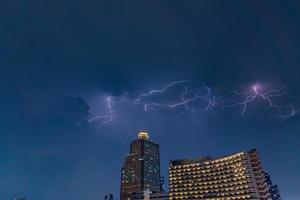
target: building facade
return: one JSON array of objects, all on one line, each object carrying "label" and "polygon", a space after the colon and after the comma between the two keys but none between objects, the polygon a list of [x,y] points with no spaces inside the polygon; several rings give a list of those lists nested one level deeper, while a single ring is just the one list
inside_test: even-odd
[{"label": "building facade", "polygon": [[121,170],[121,185],[120,200],[130,200],[135,198],[133,197],[144,191],[148,190],[152,192],[161,192],[160,166],[159,145],[151,141],[149,137],[148,133],[143,131],[138,134],[138,139],[133,141],[130,146],[130,153],[126,157],[124,164]]},{"label": "building facade", "polygon": [[269,174],[266,172],[264,172],[266,181],[268,186],[268,192],[270,193],[271,197],[272,200],[282,200],[281,197],[278,186],[276,184],[272,184],[271,178]]},{"label": "building facade", "polygon": [[213,200],[235,200],[239,199],[260,200],[270,200],[270,195],[268,192],[268,186],[266,182],[258,152],[254,148],[253,150],[240,152],[235,154],[215,159],[208,157],[204,157],[193,160],[178,160],[170,161],[169,166],[169,180],[170,184],[169,195],[169,199],[185,199],[194,200],[198,199]]}]

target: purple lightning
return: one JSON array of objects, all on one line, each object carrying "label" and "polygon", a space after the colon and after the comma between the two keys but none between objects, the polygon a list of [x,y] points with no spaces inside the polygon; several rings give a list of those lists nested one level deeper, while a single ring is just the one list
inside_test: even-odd
[{"label": "purple lightning", "polygon": [[240,116],[244,117],[247,110],[247,108],[250,103],[254,103],[256,99],[260,98],[267,102],[268,106],[275,109],[280,113],[282,113],[282,105],[275,104],[273,99],[277,97],[287,96],[288,94],[284,92],[283,91],[284,87],[282,87],[278,89],[274,89],[264,90],[261,85],[256,84],[251,87],[251,91],[249,92],[240,92],[232,90],[227,90],[231,93],[234,94],[237,99],[231,100],[224,103],[224,107],[241,107],[241,109]]},{"label": "purple lightning", "polygon": [[[118,112],[118,106],[129,105],[141,106],[144,111],[150,112],[150,111],[162,108],[174,109],[181,108],[190,111],[195,111],[195,107],[199,107],[204,106],[203,110],[208,111],[217,110],[214,108],[224,108],[222,109],[236,108],[240,108],[239,115],[244,118],[250,104],[254,104],[259,100],[263,100],[268,106],[268,107],[273,109],[278,113],[277,118],[284,120],[297,116],[299,114],[300,110],[295,109],[294,105],[283,102],[282,96],[289,96],[289,94],[284,91],[284,86],[277,89],[273,88],[269,89],[259,84],[252,85],[248,91],[239,91],[227,89],[225,93],[219,94],[217,95],[213,89],[205,84],[200,87],[191,80],[181,80],[169,83],[157,89],[155,89],[139,94],[134,99],[129,93],[119,96],[106,95],[104,99],[105,104],[104,105],[106,112],[92,117],[86,120],[88,123],[96,123],[100,127],[112,123],[116,115],[120,116],[123,114]],[[279,101],[284,104],[278,104]]]}]

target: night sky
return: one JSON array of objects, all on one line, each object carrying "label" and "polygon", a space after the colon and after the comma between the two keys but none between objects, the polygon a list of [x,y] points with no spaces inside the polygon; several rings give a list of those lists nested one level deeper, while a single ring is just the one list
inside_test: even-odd
[{"label": "night sky", "polygon": [[[278,184],[284,200],[298,200],[300,196],[300,116],[298,112],[300,108],[300,2],[275,0],[271,1],[198,1],[150,1],[132,0],[128,1],[74,0],[0,0],[0,178],[0,199],[11,200],[16,197],[25,197],[29,200],[70,200],[103,199],[105,192],[112,192],[118,200],[120,183],[120,169],[138,130],[147,130],[152,140],[160,144],[162,175],[167,176],[168,161],[172,159],[191,158],[208,155],[216,157],[254,148],[259,150],[265,171],[269,172],[274,183]],[[241,102],[248,98],[247,106]]]}]

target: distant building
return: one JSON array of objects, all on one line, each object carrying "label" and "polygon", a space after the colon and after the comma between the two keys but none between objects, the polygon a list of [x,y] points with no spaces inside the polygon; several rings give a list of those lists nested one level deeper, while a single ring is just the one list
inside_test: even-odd
[{"label": "distant building", "polygon": [[270,195],[268,192],[268,186],[266,182],[258,152],[254,148],[253,150],[240,152],[232,155],[214,159],[210,157],[204,157],[193,160],[174,160],[169,162],[169,176],[170,184],[169,199],[183,199],[194,200],[198,199],[213,200],[235,200],[239,199],[264,200],[270,200]]},{"label": "distant building", "polygon": [[269,192],[271,196],[271,200],[282,200],[281,197],[278,186],[274,184],[273,186],[270,176],[267,172],[264,172],[266,181],[268,185],[268,192]]},{"label": "distant building", "polygon": [[133,141],[130,146],[130,153],[126,157],[124,164],[121,170],[121,185],[120,200],[129,200],[134,199],[136,195],[143,194],[143,192],[148,190],[154,193],[161,192],[160,162],[159,149],[159,145],[151,141],[149,136],[147,132],[143,131],[138,133],[138,139]]}]

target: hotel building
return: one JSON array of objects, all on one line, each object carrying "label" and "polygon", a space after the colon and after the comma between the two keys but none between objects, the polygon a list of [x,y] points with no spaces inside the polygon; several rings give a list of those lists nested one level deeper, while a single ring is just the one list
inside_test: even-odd
[{"label": "hotel building", "polygon": [[268,192],[268,187],[262,167],[258,152],[254,149],[250,151],[245,151],[219,158],[214,159],[210,157],[203,157],[193,160],[174,160],[169,162],[169,180],[170,184],[169,195],[170,200],[178,199],[199,200],[197,199],[214,200],[236,200],[240,199],[257,200],[271,200],[270,195]]}]

